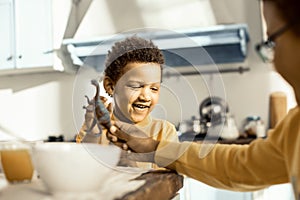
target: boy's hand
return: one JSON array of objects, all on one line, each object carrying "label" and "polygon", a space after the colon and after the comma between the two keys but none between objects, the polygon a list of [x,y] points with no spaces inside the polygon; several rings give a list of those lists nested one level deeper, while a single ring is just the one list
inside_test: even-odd
[{"label": "boy's hand", "polygon": [[148,136],[141,130],[135,126],[134,125],[118,121],[113,122],[116,123],[110,128],[110,132],[107,135],[109,140],[114,144],[120,147],[124,150],[128,150],[132,152],[133,153],[128,154],[129,159],[135,160],[138,161],[147,161],[154,162],[154,155],[156,150],[159,143],[159,141],[157,141]]}]

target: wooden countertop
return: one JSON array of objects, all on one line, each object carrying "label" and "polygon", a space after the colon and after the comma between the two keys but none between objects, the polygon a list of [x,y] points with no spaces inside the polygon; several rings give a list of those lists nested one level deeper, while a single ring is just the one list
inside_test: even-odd
[{"label": "wooden countertop", "polygon": [[152,199],[159,200],[166,200],[171,199],[177,195],[177,191],[181,188],[183,187],[183,176],[177,174],[176,172],[167,170],[155,170],[157,171],[153,171],[142,174],[140,177],[136,178],[136,180],[145,180],[146,182],[144,185],[135,191],[133,191],[125,195],[121,198],[116,200],[154,200]]}]

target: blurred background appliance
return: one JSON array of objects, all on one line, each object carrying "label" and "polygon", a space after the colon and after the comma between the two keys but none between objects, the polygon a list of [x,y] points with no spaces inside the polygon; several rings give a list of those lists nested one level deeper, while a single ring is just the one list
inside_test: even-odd
[{"label": "blurred background appliance", "polygon": [[[192,117],[191,121],[185,121],[179,124],[178,130],[180,131],[180,135],[179,137],[181,141],[187,141],[200,140],[204,139],[207,135],[208,129],[215,126],[222,125],[222,123],[224,123],[229,112],[229,107],[226,101],[223,99],[219,97],[213,96],[209,96],[202,101],[199,107],[199,109],[200,119],[195,118],[195,116]],[[182,130],[186,130],[186,132],[182,132]],[[180,127],[184,125],[184,128]],[[217,137],[220,135],[216,135],[215,137]],[[210,136],[210,137],[214,137],[215,136]]]}]

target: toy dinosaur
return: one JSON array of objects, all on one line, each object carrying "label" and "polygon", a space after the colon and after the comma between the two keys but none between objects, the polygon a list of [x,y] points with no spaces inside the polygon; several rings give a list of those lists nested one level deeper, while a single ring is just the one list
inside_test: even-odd
[{"label": "toy dinosaur", "polygon": [[[93,99],[91,100],[85,95],[86,99],[87,97],[88,106],[83,106],[84,109],[86,109],[85,119],[87,130],[86,128],[86,133],[89,134],[93,133],[93,134],[97,135],[101,135],[102,131],[101,125],[108,129],[111,127],[110,114],[108,110],[106,109],[99,96],[100,88],[99,84],[97,80],[93,79],[90,83],[96,87],[96,93]],[[92,132],[92,131],[96,125],[97,126],[99,131],[98,133]]]}]

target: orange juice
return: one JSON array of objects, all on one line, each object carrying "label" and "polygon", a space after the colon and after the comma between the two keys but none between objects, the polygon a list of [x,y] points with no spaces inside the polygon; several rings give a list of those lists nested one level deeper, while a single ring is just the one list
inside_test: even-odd
[{"label": "orange juice", "polygon": [[13,150],[1,150],[1,158],[2,168],[4,172],[6,179],[10,182],[30,181],[32,178],[34,169],[28,149],[15,149]]}]

